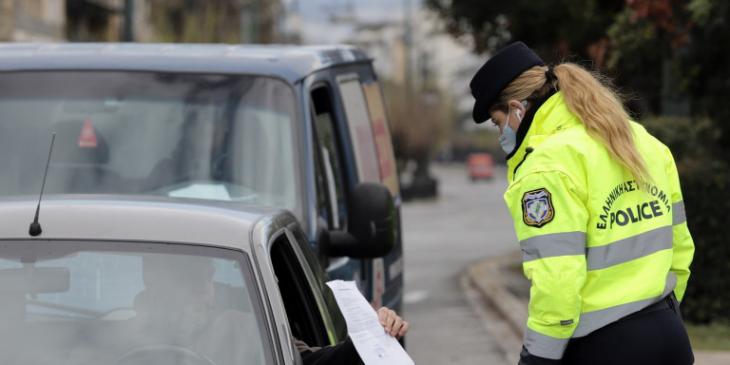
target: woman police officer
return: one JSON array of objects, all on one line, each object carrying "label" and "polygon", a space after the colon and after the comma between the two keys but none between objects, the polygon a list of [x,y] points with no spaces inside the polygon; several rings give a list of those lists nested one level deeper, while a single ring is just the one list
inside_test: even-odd
[{"label": "woman police officer", "polygon": [[516,42],[499,51],[475,75],[470,86],[476,100],[473,115],[477,124],[490,119],[501,130],[500,142],[507,155],[509,186],[504,197],[512,216],[523,255],[523,272],[531,282],[529,313],[520,364],[692,364],[693,354],[677,308],[686,290],[694,248],[686,223],[677,170],[669,149],[631,120],[615,93],[580,66],[567,62],[550,68],[522,42]]}]

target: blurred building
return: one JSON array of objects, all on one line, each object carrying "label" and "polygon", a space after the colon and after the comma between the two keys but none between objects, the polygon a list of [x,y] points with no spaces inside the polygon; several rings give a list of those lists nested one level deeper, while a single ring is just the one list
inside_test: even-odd
[{"label": "blurred building", "polygon": [[197,1],[181,0],[0,0],[0,41],[87,41],[102,42],[131,41],[255,43],[283,42],[291,37],[284,35],[285,8],[280,0],[201,0]]},{"label": "blurred building", "polygon": [[60,40],[65,38],[65,1],[51,0],[0,0],[0,41],[45,41]]},{"label": "blurred building", "polygon": [[410,19],[398,21],[366,22],[354,23],[352,35],[344,41],[361,47],[374,59],[374,64],[380,76],[399,84],[407,85],[417,93],[424,93],[428,95],[429,91],[440,90],[446,92],[452,99],[452,103],[459,114],[470,116],[473,100],[468,87],[469,81],[483,60],[472,53],[466,39],[462,42],[456,40],[445,31],[443,23],[434,13],[425,9],[419,9],[412,13]]},{"label": "blurred building", "polygon": [[363,49],[370,57],[374,59],[374,65],[380,77],[383,77],[399,84],[404,84],[406,81],[406,75],[408,71],[406,67],[406,54],[407,50],[404,38],[404,27],[402,22],[376,22],[371,23],[356,23],[351,37],[343,42],[355,45]]}]

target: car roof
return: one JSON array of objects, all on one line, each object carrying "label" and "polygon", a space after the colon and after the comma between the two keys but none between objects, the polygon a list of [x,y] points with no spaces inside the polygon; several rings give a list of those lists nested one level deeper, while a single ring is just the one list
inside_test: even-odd
[{"label": "car roof", "polygon": [[317,71],[335,66],[355,63],[372,62],[361,50],[352,46],[344,45],[310,46],[278,45],[179,44],[103,43],[7,43],[0,45],[0,71],[45,70],[122,70],[141,71],[250,74],[276,77],[294,83]]},{"label": "car roof", "polygon": [[39,221],[43,231],[41,235],[34,238],[29,235],[28,230],[36,209],[37,200],[30,197],[21,198],[17,197],[0,199],[0,240],[16,240],[39,239],[121,241],[138,241],[211,245],[242,250],[250,253],[252,232],[261,222],[268,222],[276,231],[297,221],[290,213],[273,208],[245,206],[232,203],[190,199],[122,196],[66,195],[45,196],[41,204]]}]

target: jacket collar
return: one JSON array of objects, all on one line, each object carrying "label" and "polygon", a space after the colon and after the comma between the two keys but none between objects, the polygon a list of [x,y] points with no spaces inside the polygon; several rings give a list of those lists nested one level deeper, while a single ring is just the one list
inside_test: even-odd
[{"label": "jacket collar", "polygon": [[507,177],[510,184],[514,178],[515,171],[528,156],[531,153],[536,149],[538,145],[551,136],[558,132],[574,126],[582,124],[579,119],[572,114],[568,109],[561,92],[557,92],[546,100],[537,110],[521,144],[517,148],[508,158],[507,163],[508,170]]}]

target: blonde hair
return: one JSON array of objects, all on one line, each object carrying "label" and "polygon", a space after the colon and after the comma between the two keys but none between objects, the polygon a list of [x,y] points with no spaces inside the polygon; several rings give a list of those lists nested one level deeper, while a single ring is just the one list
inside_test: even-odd
[{"label": "blonde hair", "polygon": [[562,63],[552,69],[557,79],[552,85],[547,83],[546,66],[535,66],[524,72],[504,89],[499,97],[499,102],[504,104],[513,99],[522,100],[541,97],[548,93],[552,87],[557,87],[561,92],[569,110],[580,119],[586,128],[588,134],[600,141],[617,161],[630,171],[638,183],[645,182],[648,178],[647,168],[644,160],[639,153],[636,146],[628,115],[617,93],[609,86],[603,84],[601,79],[577,64],[569,63]]}]

